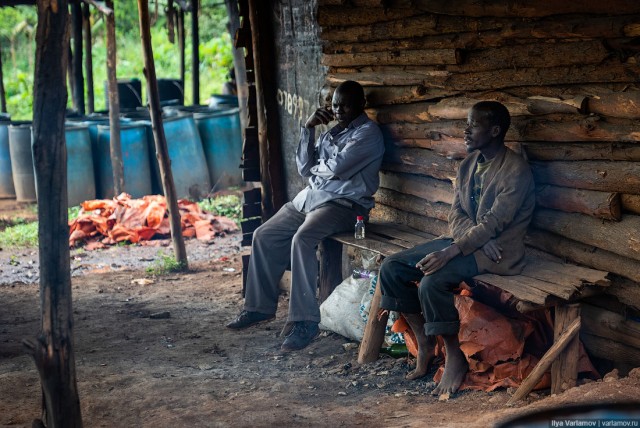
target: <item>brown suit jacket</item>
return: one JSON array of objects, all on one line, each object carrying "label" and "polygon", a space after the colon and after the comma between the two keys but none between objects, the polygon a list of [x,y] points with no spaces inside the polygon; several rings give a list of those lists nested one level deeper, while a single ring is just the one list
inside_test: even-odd
[{"label": "brown suit jacket", "polygon": [[[522,157],[505,146],[496,156],[486,172],[483,190],[479,200],[477,213],[474,218],[472,200],[473,188],[473,177],[480,151],[472,152],[460,165],[456,179],[454,200],[449,217],[450,236],[465,255],[473,253],[480,273],[487,272],[504,275],[520,274],[524,266],[524,237],[535,207],[535,190],[533,178],[529,165]],[[495,263],[484,254],[481,247],[491,239],[496,239],[503,251],[501,263]]]}]

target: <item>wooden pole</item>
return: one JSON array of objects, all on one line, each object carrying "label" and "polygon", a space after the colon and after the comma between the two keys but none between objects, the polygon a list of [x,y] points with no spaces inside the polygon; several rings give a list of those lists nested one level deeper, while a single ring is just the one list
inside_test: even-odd
[{"label": "wooden pole", "polygon": [[[577,336],[570,341],[565,350],[561,352],[557,359],[552,363],[551,370],[551,394],[559,394],[566,390],[576,386],[578,373],[579,347],[581,345]],[[567,305],[560,305],[555,308],[554,333],[554,340],[558,340],[562,334],[574,320],[580,319],[580,304],[569,304]]]},{"label": "wooden pole", "polygon": [[370,306],[369,313],[358,355],[358,363],[363,364],[375,361],[378,357],[380,349],[384,340],[384,334],[389,314],[385,312],[379,319],[378,314],[382,297],[380,283],[378,283],[375,290]]},{"label": "wooden pole", "polygon": [[[247,125],[247,119],[248,113],[247,109],[248,91],[244,53],[244,49],[238,46],[234,46],[233,53],[233,58],[236,81],[238,101],[241,111],[240,117],[243,134]],[[225,3],[229,19],[229,25],[228,30],[231,36],[232,40],[235,40],[235,36],[240,27],[238,4],[236,0],[225,0]]]},{"label": "wooden pole", "polygon": [[[108,88],[110,131],[110,152],[113,175],[114,193],[116,196],[125,191],[124,169],[122,155],[121,144],[120,121],[119,117],[120,113],[120,109],[116,66],[117,68],[116,47],[115,12],[106,16],[107,38],[107,70]],[[113,0],[106,0],[107,7],[113,10],[114,4]]]},{"label": "wooden pole", "polygon": [[[65,75],[68,62],[68,4],[66,0],[54,2],[39,0],[37,4],[38,15],[36,59],[34,82],[33,147],[38,194],[40,285],[42,329],[36,340],[24,340],[24,345],[35,361],[41,380],[46,418],[45,423],[47,427],[82,427],[82,420],[76,378],[74,348],[72,296],[68,239],[66,151],[64,128],[67,93]],[[43,421],[34,421],[34,425],[42,425]]]},{"label": "wooden pole", "polygon": [[140,30],[145,67],[144,73],[147,80],[147,89],[151,118],[156,150],[162,181],[164,193],[166,198],[170,221],[170,226],[174,251],[176,260],[184,269],[188,269],[188,261],[181,228],[181,221],[168,151],[162,120],[160,103],[151,40],[149,17],[148,0],[138,0]]},{"label": "wooden pole", "polygon": [[192,34],[192,104],[197,106],[200,102],[199,68],[199,43],[198,2],[200,0],[191,0],[192,18],[191,24]]},{"label": "wooden pole", "polygon": [[6,114],[7,110],[6,99],[6,95],[3,80],[2,59],[2,50],[0,45],[0,111]]},{"label": "wooden pole", "polygon": [[520,386],[506,404],[510,405],[524,398],[535,386],[543,375],[549,368],[558,356],[567,346],[578,333],[580,329],[580,318],[576,318],[562,334],[558,338],[551,347],[544,355],[529,375],[524,380]]},{"label": "wooden pole", "polygon": [[72,15],[73,49],[72,70],[74,77],[73,83],[75,88],[74,92],[75,96],[74,101],[74,108],[79,114],[84,115],[85,113],[84,90],[84,80],[82,68],[83,64],[83,53],[82,22],[82,10],[80,2],[76,2],[71,5]]},{"label": "wooden pole", "polygon": [[92,59],[92,40],[90,14],[90,7],[88,3],[82,4],[83,31],[85,54],[85,70],[87,82],[87,113],[91,114],[95,111],[94,90],[93,70]]},{"label": "wooden pole", "polygon": [[180,79],[184,89],[185,87],[185,31],[184,20],[185,14],[183,9],[179,7],[178,18],[178,45],[180,60]]}]

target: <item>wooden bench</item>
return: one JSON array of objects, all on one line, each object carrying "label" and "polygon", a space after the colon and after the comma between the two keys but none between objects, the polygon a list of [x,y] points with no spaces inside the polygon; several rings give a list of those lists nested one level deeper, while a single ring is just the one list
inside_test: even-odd
[{"label": "wooden bench", "polygon": [[[547,259],[540,253],[527,253],[527,266],[520,275],[506,276],[483,274],[474,277],[474,281],[499,288],[510,293],[518,300],[517,308],[521,313],[548,307],[554,307],[554,344],[512,397],[512,402],[522,398],[531,390],[545,371],[551,366],[552,378],[552,393],[559,393],[575,385],[577,378],[578,343],[577,335],[580,325],[580,309],[576,302],[583,298],[603,292],[610,283],[605,272]],[[320,247],[320,263],[319,286],[320,299],[324,300],[342,280],[342,247],[346,245],[388,256],[436,237],[400,224],[371,222],[367,226],[366,239],[356,241],[352,233],[337,234],[325,240]],[[380,305],[380,287],[377,287],[371,303],[370,313],[359,352],[358,363],[366,363],[376,360],[383,342],[387,318],[376,318]]]}]

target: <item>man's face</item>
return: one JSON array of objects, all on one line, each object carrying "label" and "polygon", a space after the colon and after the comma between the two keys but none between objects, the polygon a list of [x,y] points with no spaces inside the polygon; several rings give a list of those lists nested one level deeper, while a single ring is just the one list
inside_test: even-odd
[{"label": "man's face", "polygon": [[489,146],[492,141],[499,134],[500,128],[499,126],[490,124],[486,112],[472,108],[468,115],[467,125],[464,131],[464,139],[468,153],[470,153],[475,150],[480,150]]},{"label": "man's face", "polygon": [[351,93],[338,89],[334,93],[332,100],[332,111],[337,121],[344,127],[348,125],[363,112],[364,103]]}]

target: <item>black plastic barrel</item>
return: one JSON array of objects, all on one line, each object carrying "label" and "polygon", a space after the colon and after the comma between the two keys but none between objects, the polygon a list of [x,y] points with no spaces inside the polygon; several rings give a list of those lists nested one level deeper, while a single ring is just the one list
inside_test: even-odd
[{"label": "black plastic barrel", "polygon": [[159,98],[161,104],[167,104],[172,103],[176,105],[184,105],[184,91],[182,81],[178,79],[157,79]]},{"label": "black plastic barrel", "polygon": [[91,142],[89,133],[89,129],[87,125],[67,125],[65,128],[65,135],[67,154],[67,185],[68,205],[73,206],[78,205],[82,202],[96,198],[96,190]]},{"label": "black plastic barrel", "polygon": [[16,196],[16,200],[20,202],[35,202],[37,199],[36,192],[34,168],[32,149],[32,127],[31,122],[14,122],[9,127],[9,141],[13,180]]},{"label": "black plastic barrel", "polygon": [[15,190],[13,182],[11,161],[9,143],[9,132],[10,118],[8,114],[4,113],[0,113],[0,198],[15,198]]},{"label": "black plastic barrel", "polygon": [[[125,192],[136,198],[151,194],[151,181],[146,126],[141,123],[132,122],[128,123],[121,123],[121,130],[120,134],[122,157],[124,170]],[[111,163],[110,147],[111,135],[109,125],[98,125],[97,163],[98,173],[97,193],[99,198],[114,198],[113,171]]]},{"label": "black plastic barrel", "polygon": [[[137,108],[142,107],[142,87],[140,79],[132,78],[134,79],[119,79],[117,82],[118,92],[119,96],[120,110],[125,111],[130,110],[134,110]],[[108,83],[107,81],[104,82],[106,105],[109,110],[108,93]]]},{"label": "black plastic barrel", "polygon": [[195,113],[194,117],[201,137],[211,182],[216,190],[242,184],[242,172],[239,166],[242,154],[242,138],[239,111],[238,107],[224,110],[216,110],[205,113]]}]

